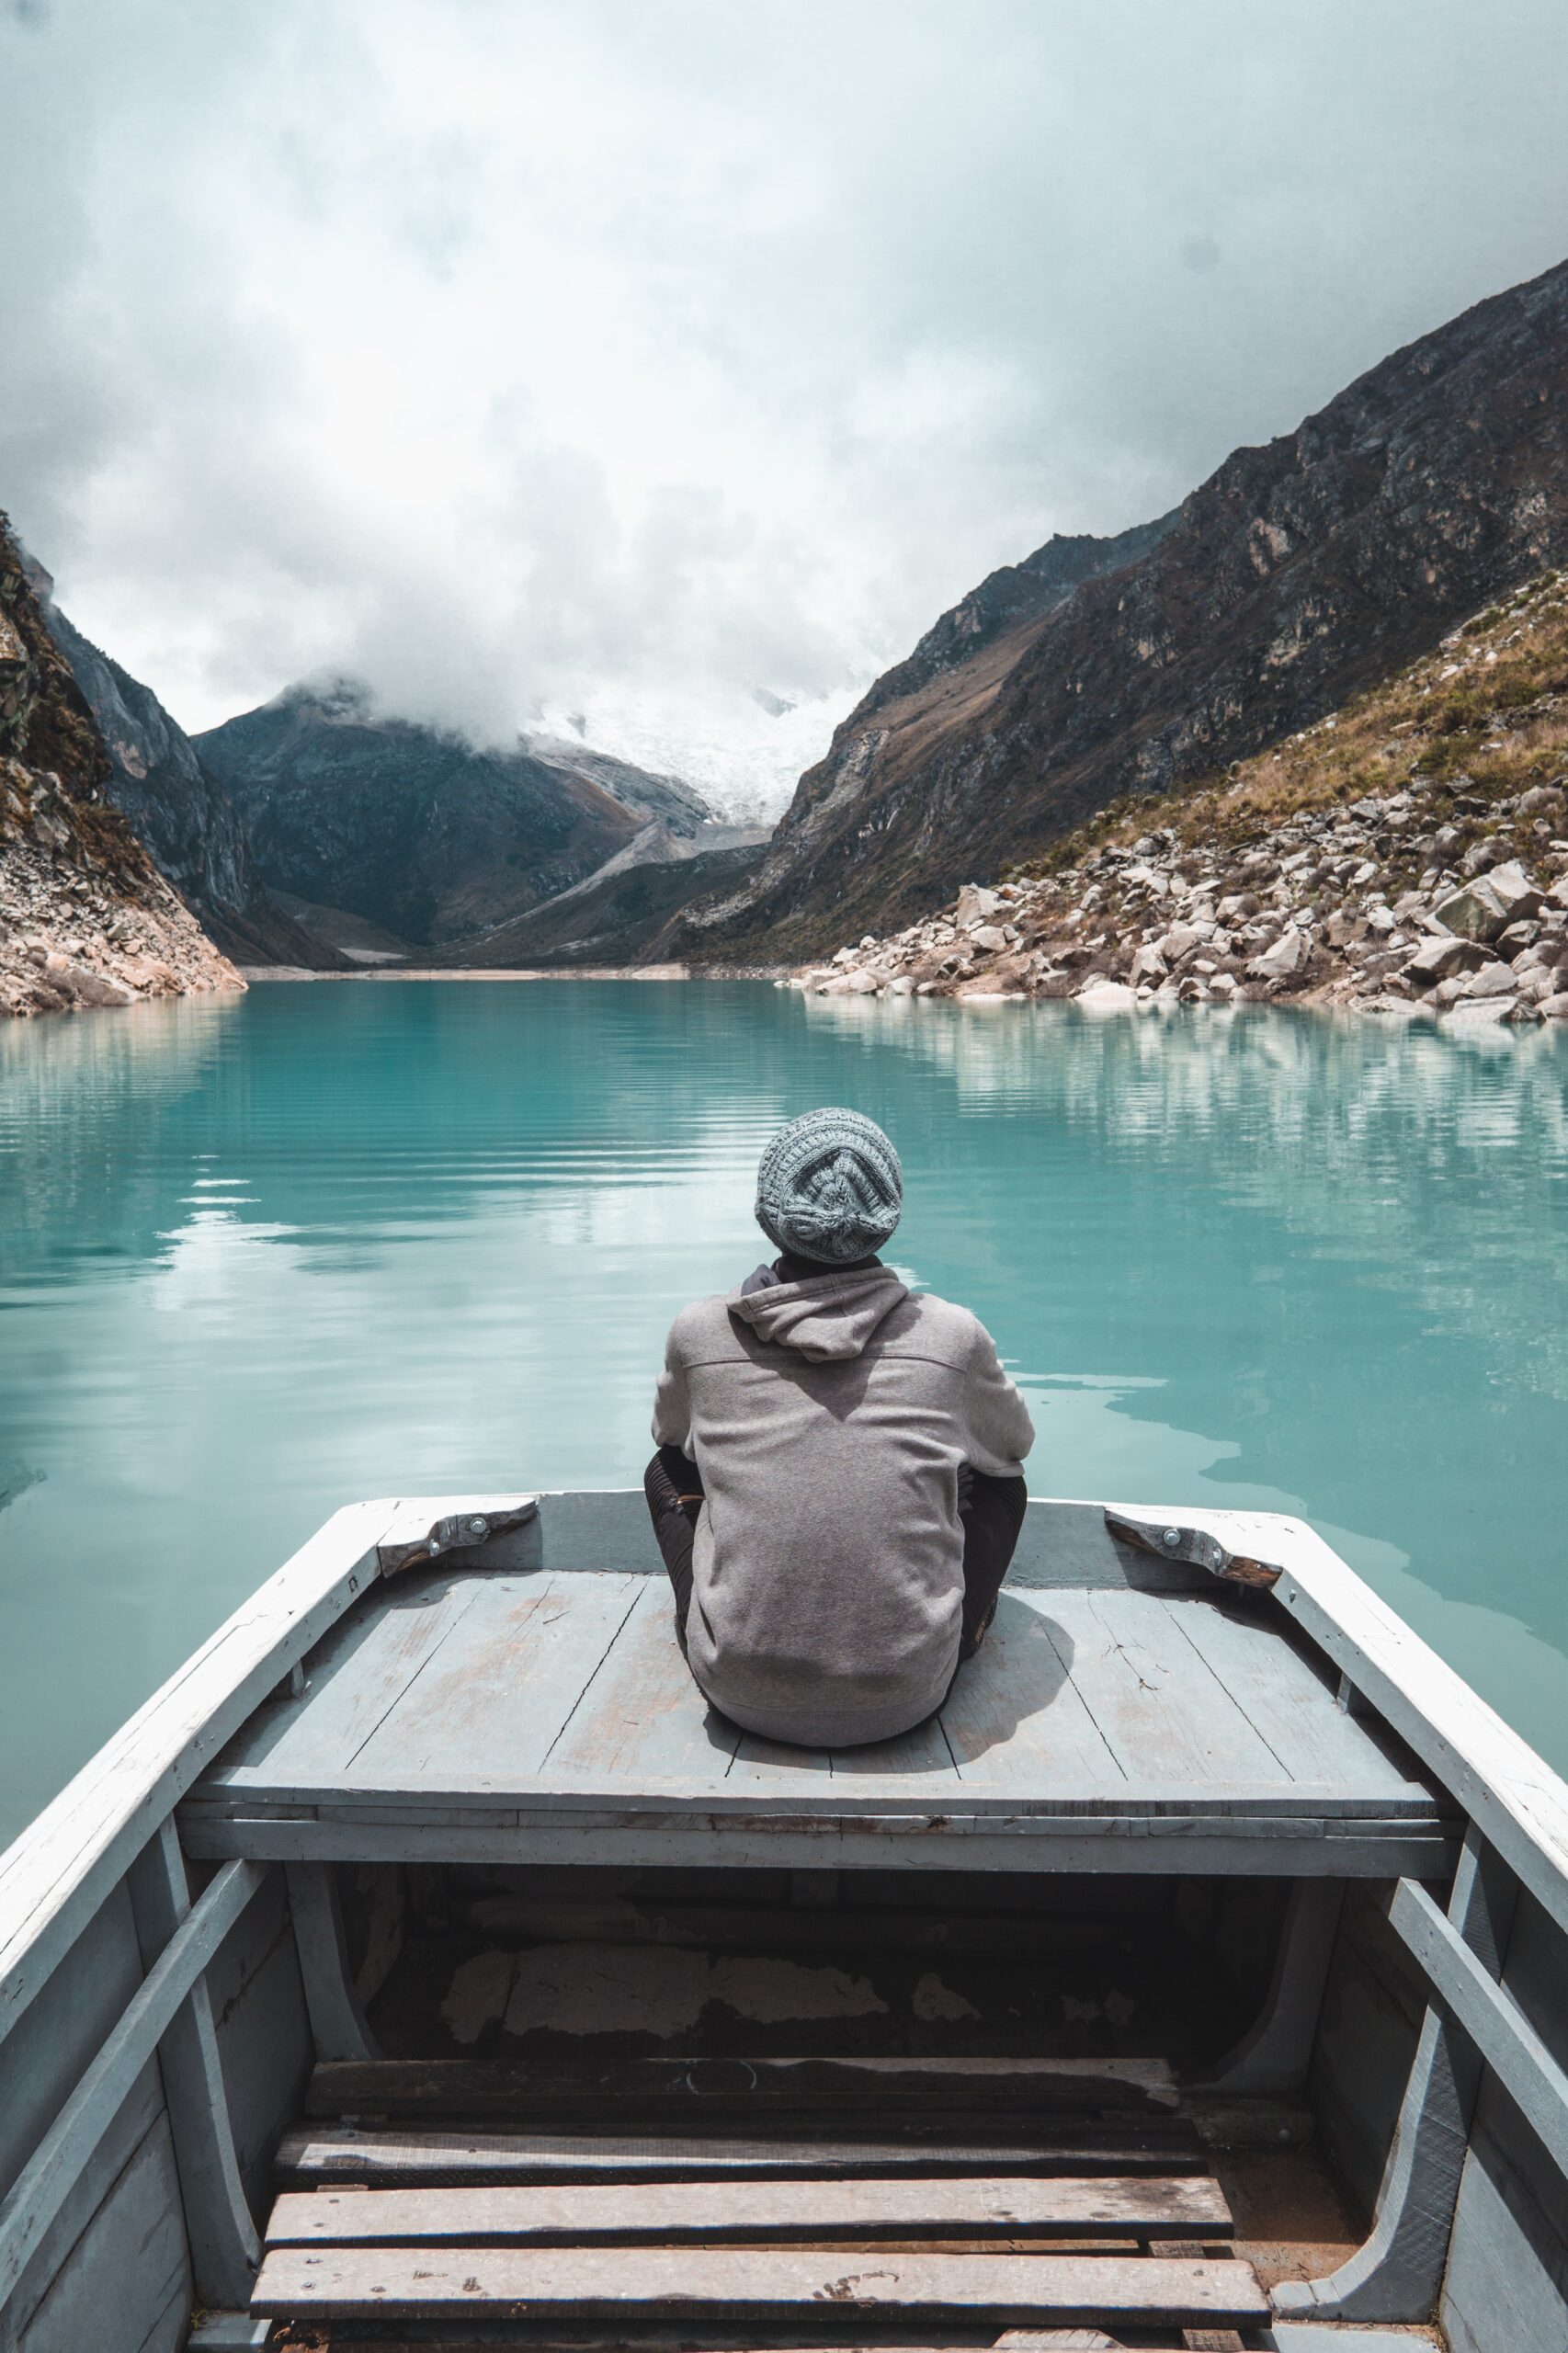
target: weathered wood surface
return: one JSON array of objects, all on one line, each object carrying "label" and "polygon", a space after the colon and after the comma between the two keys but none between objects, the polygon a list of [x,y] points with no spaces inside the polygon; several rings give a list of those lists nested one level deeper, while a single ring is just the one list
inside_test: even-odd
[{"label": "weathered wood surface", "polygon": [[[1280,2282],[1276,2302],[1282,2312],[1311,2313],[1330,2320],[1420,2320],[1433,2312],[1446,2268],[1450,2230],[1480,2076],[1476,2052],[1439,2009],[1427,2005],[1380,2185],[1371,2230],[1363,2245],[1330,2275],[1310,2280]],[[1471,1829],[1450,1893],[1448,1931],[1492,1977],[1499,1972],[1514,1909],[1516,1881]]]},{"label": "weathered wood surface", "polygon": [[1205,2176],[1063,2177],[1017,2177],[904,2180],[725,2182],[647,2185],[631,2205],[622,2188],[597,2187],[330,2191],[285,2194],[277,2200],[267,2228],[267,2245],[403,2243],[501,2243],[537,2240],[697,2241],[894,2236],[1076,2237],[1096,2234],[1210,2240],[1232,2235],[1231,2213],[1216,2182]]},{"label": "weathered wood surface", "polygon": [[903,2173],[941,2178],[999,2174],[1059,2175],[1201,2172],[1209,2162],[1197,2132],[1186,2120],[1122,2120],[1115,2123],[1078,2118],[1004,2139],[994,2129],[966,2141],[956,2136],[963,2119],[944,2120],[934,2133],[890,2135],[865,2130],[788,2136],[714,2132],[699,2137],[632,2133],[494,2132],[426,2127],[380,2131],[327,2122],[285,2134],[278,2154],[277,2177],[302,2188],[348,2181],[387,2186],[493,2185],[759,2178],[775,2180],[826,2175],[838,2180]]},{"label": "weathered wood surface", "polygon": [[1256,1543],[1272,1546],[1285,1571],[1272,1596],[1462,1808],[1561,1927],[1568,1929],[1568,1784],[1303,1522],[1287,1516],[1240,1512],[1193,1512],[1186,1513],[1233,1548]]},{"label": "weathered wood surface", "polygon": [[1458,2023],[1525,2118],[1562,2175],[1568,2177],[1568,2072],[1560,2065],[1516,2001],[1421,1886],[1401,1880],[1389,1904],[1391,1921],[1429,1976],[1438,2003]]},{"label": "weathered wood surface", "polygon": [[1250,2265],[1232,2258],[1175,2260],[1050,2254],[820,2256],[810,2252],[624,2249],[609,2264],[600,2250],[472,2248],[447,2255],[430,2248],[317,2249],[289,2247],[267,2252],[251,2308],[261,2314],[446,2316],[484,2311],[498,2318],[534,2318],[566,2314],[674,2317],[794,2307],[942,2313],[1007,2323],[1052,2320],[1260,2324],[1269,2307]]},{"label": "weathered wood surface", "polygon": [[[1214,1606],[1127,1589],[1006,1595],[988,1645],[960,1679],[944,1714],[897,1742],[842,1754],[787,1749],[722,1727],[689,1678],[673,1642],[663,1589],[620,1573],[544,1573],[467,1580],[424,1571],[399,1596],[402,1615],[428,1620],[431,1641],[382,1637],[371,1610],[312,1662],[311,1692],[271,1709],[181,1811],[189,1852],[209,1856],[551,1863],[593,1857],[605,1862],[862,1863],[917,1835],[930,1856],[1002,1870],[1033,1865],[1002,1841],[1051,1839],[1051,1870],[1278,1871],[1280,1842],[1294,1842],[1290,1870],[1335,1876],[1438,1875],[1454,1849],[1437,1799],[1350,1718],[1290,1643],[1256,1630],[1213,1627]],[[1126,1843],[1154,1838],[1172,1850],[1159,1866],[1132,1862]],[[1226,1659],[1246,1684],[1244,1705],[1228,1690]]]},{"label": "weathered wood surface", "polygon": [[[209,1991],[204,1974],[197,1977],[162,2037],[158,2055],[176,2159],[196,2293],[203,2303],[241,2305],[249,2295],[262,2251],[244,2188]],[[131,1870],[130,1887],[144,1967],[151,1969],[192,1913],[187,1872],[172,1820],[167,1819]]]},{"label": "weathered wood surface", "polygon": [[310,2115],[524,2116],[533,2111],[556,2120],[573,2109],[661,2109],[674,2117],[697,2109],[727,2114],[845,2108],[863,2122],[869,2111],[972,2109],[998,2116],[1006,2113],[1176,2115],[1180,2093],[1168,2063],[1156,2059],[695,2057],[632,2059],[601,2066],[506,2059],[324,2063],[314,2070],[307,2101]]},{"label": "weathered wood surface", "polygon": [[10,2295],[30,2257],[123,2105],[200,1972],[262,1881],[262,1868],[244,1861],[225,1865],[170,1938],[121,2017],[0,2205],[0,2307]]},{"label": "weathered wood surface", "polygon": [[100,2183],[91,2216],[59,2258],[45,2257],[29,2275],[0,2319],[0,2343],[14,2353],[120,2353],[121,2347],[141,2353],[174,2353],[183,2343],[193,2294],[179,2190],[166,2117],[160,2112],[119,2163]]},{"label": "weathered wood surface", "polygon": [[0,2039],[47,1981],[69,1945],[184,1791],[191,1786],[273,1687],[376,1578],[375,1542],[393,1517],[394,1503],[353,1506],[338,1513],[165,1684],[0,1858]]}]

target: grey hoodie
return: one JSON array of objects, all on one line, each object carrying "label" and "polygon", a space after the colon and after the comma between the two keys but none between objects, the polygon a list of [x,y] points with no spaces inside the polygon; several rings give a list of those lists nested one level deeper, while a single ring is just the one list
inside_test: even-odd
[{"label": "grey hoodie", "polygon": [[653,1420],[655,1444],[676,1446],[699,1463],[706,1493],[695,1536],[687,1654],[696,1680],[716,1708],[750,1731],[800,1745],[846,1745],[890,1738],[908,1729],[940,1705],[958,1662],[963,1587],[958,1475],[961,1464],[997,1476],[1017,1475],[1035,1435],[1026,1408],[984,1328],[968,1310],[909,1290],[889,1268],[873,1266],[696,1302],[672,1325]]}]

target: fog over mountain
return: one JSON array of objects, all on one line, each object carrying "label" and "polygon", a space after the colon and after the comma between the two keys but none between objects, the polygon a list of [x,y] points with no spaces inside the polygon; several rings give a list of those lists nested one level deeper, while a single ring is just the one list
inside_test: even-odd
[{"label": "fog over mountain", "polygon": [[181,0],[17,0],[2,6],[0,496],[56,573],[64,607],[193,733],[268,701],[292,682],[350,672],[388,712],[500,745],[582,718],[590,743],[689,779],[725,813],[778,806],[863,688],[977,580],[1057,532],[1110,534],[1165,512],[1238,444],[1267,440],[1414,335],[1561,256],[1566,176],[1556,113],[1568,63],[1568,17],[1553,0],[1381,0],[1260,9],[1249,0],[1107,0],[1097,6],[824,0],[681,0],[642,10],[611,0],[271,0],[266,8],[208,9]]}]

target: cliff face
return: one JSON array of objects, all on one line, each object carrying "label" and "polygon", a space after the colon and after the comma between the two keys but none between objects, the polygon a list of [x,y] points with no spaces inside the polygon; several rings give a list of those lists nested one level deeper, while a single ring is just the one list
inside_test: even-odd
[{"label": "cliff face", "polygon": [[196,739],[199,754],[241,810],[260,876],[273,889],[357,916],[415,946],[440,944],[506,922],[585,879],[630,842],[652,818],[694,832],[708,815],[699,798],[676,783],[562,745],[491,753],[428,728],[376,716],[358,689],[347,684],[321,693],[298,688]]},{"label": "cliff face", "polygon": [[161,870],[223,951],[244,962],[294,964],[333,961],[271,898],[256,870],[239,812],[202,763],[189,740],[151,691],[79,632],[52,601],[51,581],[34,566],[31,577],[51,635],[64,655],[105,740],[112,767],[108,791]]},{"label": "cliff face", "polygon": [[0,515],[0,1013],[15,1015],[89,1006],[124,1005],[146,997],[244,985],[158,871],[121,812],[107,797],[114,771],[101,733],[48,627],[6,518]]},{"label": "cliff face", "polygon": [[1040,852],[1083,820],[1124,796],[1158,795],[1197,781],[1318,719],[1363,686],[1431,647],[1453,623],[1497,593],[1568,558],[1568,264],[1483,304],[1373,369],[1290,436],[1235,452],[1131,561],[1106,541],[1107,561],[1043,611],[1017,620],[1000,574],[940,623],[909,661],[880,682],[837,733],[825,760],[806,774],[761,866],[742,888],[691,908],[660,943],[664,953],[717,960],[808,953],[938,906],[963,881]]}]

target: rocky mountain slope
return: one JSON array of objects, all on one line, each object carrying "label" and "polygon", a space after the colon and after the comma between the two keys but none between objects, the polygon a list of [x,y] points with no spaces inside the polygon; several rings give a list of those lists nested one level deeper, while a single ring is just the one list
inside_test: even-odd
[{"label": "rocky mountain slope", "polygon": [[227,795],[203,766],[191,742],[150,690],[78,631],[52,600],[52,580],[35,562],[29,574],[51,633],[64,655],[103,736],[113,766],[108,792],[161,870],[222,951],[244,963],[335,962],[294,923],[267,890],[256,870],[240,815]]},{"label": "rocky mountain slope", "polygon": [[765,828],[709,824],[694,835],[674,835],[663,822],[653,822],[588,879],[510,922],[434,952],[430,961],[482,969],[635,964],[671,918],[695,897],[739,881],[756,862],[767,837]]},{"label": "rocky mountain slope", "polygon": [[140,998],[244,985],[158,871],[128,822],[108,795],[114,770],[102,735],[46,622],[7,520],[0,516],[0,1013],[12,1015],[131,1003]]},{"label": "rocky mountain slope", "polygon": [[1568,571],[1533,581],[1451,633],[1434,653],[1200,791],[1124,802],[1063,841],[1044,861],[989,889],[968,885],[944,912],[882,940],[869,937],[797,979],[817,994],[1074,996],[1096,1007],[1296,998],[1463,1022],[1568,1018]]},{"label": "rocky mountain slope", "polygon": [[492,929],[586,879],[653,821],[693,834],[708,820],[706,807],[687,788],[601,756],[556,744],[491,752],[430,728],[378,715],[356,685],[346,682],[322,690],[297,688],[197,738],[197,750],[242,813],[258,870],[269,888],[362,919],[411,946],[425,948]]},{"label": "rocky mountain slope", "polygon": [[1122,794],[1163,795],[1279,740],[1422,651],[1489,597],[1568,558],[1568,264],[1476,307],[1371,369],[1292,434],[1230,457],[1142,553],[1094,572],[1041,614],[967,631],[955,615],[937,625],[938,659],[917,655],[878,685],[837,733],[826,759],[805,776],[762,864],[742,888],[694,907],[660,945],[663,952],[714,960],[804,954],[940,904],[965,877],[1038,852]]}]

